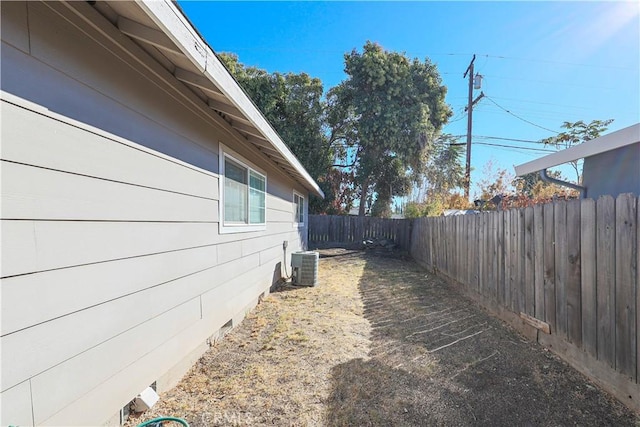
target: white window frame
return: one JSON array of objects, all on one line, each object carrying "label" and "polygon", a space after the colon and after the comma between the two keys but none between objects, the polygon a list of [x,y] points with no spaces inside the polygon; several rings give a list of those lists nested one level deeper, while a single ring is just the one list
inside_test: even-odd
[{"label": "white window frame", "polygon": [[[307,206],[306,197],[300,193],[294,190],[292,199],[293,211],[293,224],[294,228],[304,227],[306,223],[306,210]],[[303,200],[302,218],[302,222],[299,221],[299,217],[296,214],[297,208],[296,197],[297,197]]]},{"label": "white window frame", "polygon": [[[265,171],[257,167],[242,156],[227,147],[223,144],[219,142],[219,224],[219,233],[222,234],[260,231],[266,230],[267,218],[267,175]],[[264,223],[254,224],[248,222],[246,223],[229,222],[225,221],[224,214],[225,187],[224,183],[225,179],[225,159],[228,159],[239,165],[247,169],[247,180],[248,192],[250,189],[250,176],[251,172],[264,178],[265,188],[265,216]],[[247,213],[247,221],[249,221],[250,215],[250,199],[248,196],[246,205]]]}]

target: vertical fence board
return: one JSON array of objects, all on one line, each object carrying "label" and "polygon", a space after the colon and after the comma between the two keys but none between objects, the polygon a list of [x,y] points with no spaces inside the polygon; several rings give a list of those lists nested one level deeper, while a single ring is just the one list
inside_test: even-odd
[{"label": "vertical fence board", "polygon": [[535,311],[534,315],[537,319],[544,320],[545,316],[544,285],[544,233],[543,210],[543,205],[535,205],[533,209],[534,239],[534,301]]},{"label": "vertical fence board", "polygon": [[472,256],[474,255],[472,242],[473,236],[473,216],[467,216],[465,220],[466,220],[466,240],[467,250],[466,254],[467,274],[467,283],[471,288],[473,284],[473,267]]},{"label": "vertical fence board", "polygon": [[480,260],[478,255],[480,250],[479,241],[479,236],[480,234],[479,227],[481,223],[481,214],[473,216],[473,250],[474,256],[472,260],[473,266],[473,281],[472,288],[479,291],[480,287]]},{"label": "vertical fence board", "polygon": [[509,308],[511,301],[511,244],[510,217],[511,219],[510,211],[504,211],[503,216],[504,222],[503,226],[504,250],[503,266],[504,270],[504,306]]},{"label": "vertical fence board", "polygon": [[455,236],[455,217],[454,220],[445,220],[445,224],[447,225],[447,231],[446,236],[451,236],[447,240],[449,244],[448,261],[448,268],[450,277],[455,278],[455,239],[451,238]]},{"label": "vertical fence board", "polygon": [[510,211],[511,219],[510,227],[511,226],[510,234],[512,242],[511,243],[511,264],[510,268],[511,276],[510,280],[511,296],[510,308],[514,312],[518,310],[519,290],[519,282],[518,278],[519,272],[519,245],[518,224],[519,214],[516,208]]},{"label": "vertical fence board", "polygon": [[616,260],[615,264],[616,274],[615,296],[616,352],[616,370],[635,380],[636,376],[636,306],[636,256],[634,245],[636,233],[636,207],[635,200],[630,194],[621,194],[616,200]]},{"label": "vertical fence board", "polygon": [[486,251],[484,247],[485,237],[485,231],[486,215],[484,212],[478,215],[477,232],[477,246],[478,248],[476,253],[478,267],[478,292],[483,293],[486,283],[485,271],[486,267]]},{"label": "vertical fence board", "polygon": [[448,221],[451,223],[452,229],[451,239],[452,243],[452,261],[451,265],[453,276],[451,277],[458,278],[458,264],[457,251],[458,249],[457,230],[459,218],[458,216],[455,216],[453,221]]},{"label": "vertical fence board", "polygon": [[580,223],[581,271],[581,296],[582,318],[582,341],[584,350],[588,353],[593,355],[597,355],[597,310],[596,283],[596,209],[595,201],[591,199],[584,199],[581,203]]},{"label": "vertical fence board", "polygon": [[496,243],[496,256],[497,288],[497,302],[500,304],[504,304],[505,298],[504,275],[504,238],[503,234],[504,228],[504,211],[498,211],[496,218],[496,234],[497,238]]},{"label": "vertical fence board", "polygon": [[484,295],[489,296],[491,291],[490,268],[491,263],[489,247],[489,226],[491,213],[485,212],[483,215],[483,240],[481,249],[483,253],[483,267]]},{"label": "vertical fence board", "polygon": [[517,269],[518,273],[517,277],[518,289],[518,295],[516,313],[522,312],[526,312],[525,301],[526,292],[525,271],[525,260],[526,256],[525,245],[525,208],[517,209],[518,219],[517,217],[518,225],[517,231],[518,247],[518,265]]},{"label": "vertical fence board", "polygon": [[567,333],[569,341],[573,343],[578,347],[582,347],[582,327],[581,304],[581,240],[580,233],[581,227],[580,218],[581,212],[580,210],[581,204],[580,200],[573,200],[567,203],[567,263],[566,286],[567,310]]},{"label": "vertical fence board", "polygon": [[544,288],[545,310],[545,316],[546,322],[550,324],[552,329],[552,333],[555,333],[556,328],[555,273],[555,231],[554,204],[546,204],[543,208],[544,246],[544,252],[543,256],[544,264]]},{"label": "vertical fence board", "polygon": [[441,260],[439,264],[440,265],[439,269],[441,269],[446,275],[447,271],[447,250],[448,244],[447,246],[446,241],[444,238],[445,234],[444,223],[443,218],[438,218],[438,238],[437,242],[439,255]]},{"label": "vertical fence board", "polygon": [[514,246],[514,268],[513,311],[517,313],[521,311],[524,311],[523,306],[524,293],[522,275],[523,257],[523,233],[521,232],[522,222],[520,209],[514,209],[513,233],[515,245]]},{"label": "vertical fence board", "polygon": [[603,196],[596,201],[596,217],[597,221],[596,230],[597,254],[596,276],[597,282],[596,286],[597,304],[597,358],[615,368],[615,325],[614,321],[615,309],[615,252],[616,247],[615,238],[615,202],[611,196]]},{"label": "vertical fence board", "polygon": [[465,223],[465,262],[466,266],[465,271],[465,282],[468,287],[473,288],[473,273],[471,255],[473,254],[472,235],[472,216],[466,216],[464,221]]},{"label": "vertical fence board", "polygon": [[495,212],[491,214],[490,233],[490,262],[491,260],[490,269],[491,273],[490,277],[492,293],[492,297],[495,302],[499,301],[498,300],[498,290],[497,257],[497,224],[498,220],[499,212]]},{"label": "vertical fence board", "polygon": [[425,218],[422,223],[424,227],[425,224],[428,231],[428,242],[427,242],[429,250],[429,261],[432,268],[435,268],[435,256],[434,252],[435,248],[434,243],[434,222],[432,221],[427,222]]},{"label": "vertical fence board", "polygon": [[464,285],[465,283],[468,287],[469,282],[468,278],[469,265],[468,260],[469,249],[468,248],[468,217],[463,215],[462,222],[462,241],[463,245],[462,252],[462,257],[461,262],[463,266],[462,276]]},{"label": "vertical fence board", "polygon": [[447,237],[451,244],[450,251],[450,258],[452,262],[450,264],[450,277],[457,281],[457,266],[455,260],[457,259],[456,248],[457,250],[456,231],[456,223],[457,217],[452,217],[451,220],[446,221],[448,225],[448,230]]},{"label": "vertical fence board", "polygon": [[449,243],[445,237],[447,232],[446,223],[443,218],[439,218],[439,237],[438,244],[441,245],[442,251],[442,267],[445,274],[449,275],[448,262],[449,255],[448,253],[449,247]]},{"label": "vertical fence board", "polygon": [[484,273],[484,258],[483,260],[484,251],[482,247],[484,239],[484,219],[485,221],[484,213],[480,213],[477,217],[476,226],[476,237],[475,241],[476,247],[476,259],[477,281],[478,292],[482,293],[483,287],[485,286]]},{"label": "vertical fence board", "polygon": [[555,228],[554,232],[555,236],[555,256],[556,278],[555,284],[556,286],[556,317],[557,333],[564,338],[567,334],[566,290],[567,258],[568,254],[566,237],[567,233],[566,201],[562,200],[555,204],[554,209]]},{"label": "vertical fence board", "polygon": [[453,228],[453,235],[451,236],[454,243],[453,254],[454,252],[454,259],[457,261],[453,263],[453,276],[456,280],[456,281],[460,282],[460,261],[459,263],[460,257],[460,249],[459,234],[460,216],[455,216],[453,221],[451,221]]},{"label": "vertical fence board", "polygon": [[489,212],[485,214],[484,231],[484,236],[485,242],[484,249],[486,254],[484,264],[485,272],[484,276],[486,281],[485,288],[485,295],[492,297],[493,291],[492,267],[493,257],[491,241],[491,227],[493,212]]},{"label": "vertical fence board", "polygon": [[439,222],[439,218],[435,218],[431,223],[432,233],[433,231],[432,244],[432,257],[434,260],[434,267],[438,270],[442,270],[442,265],[441,258],[439,253],[441,249],[439,243],[439,228],[440,224]]},{"label": "vertical fence board", "polygon": [[440,239],[440,219],[435,217],[431,226],[433,234],[432,241],[432,256],[434,260],[434,266],[438,271],[442,271],[443,265],[442,250],[443,246]]},{"label": "vertical fence board", "polygon": [[466,282],[468,263],[464,260],[466,260],[467,245],[466,238],[466,216],[460,216],[460,220],[459,241],[460,246],[459,255],[460,257],[458,262],[461,268],[459,272],[460,282],[466,284]]},{"label": "vertical fence board", "polygon": [[525,208],[524,217],[525,221],[524,226],[524,275],[525,299],[524,312],[532,316],[535,316],[535,287],[534,264],[534,239],[533,235],[534,229],[534,223],[533,208],[530,207]]}]

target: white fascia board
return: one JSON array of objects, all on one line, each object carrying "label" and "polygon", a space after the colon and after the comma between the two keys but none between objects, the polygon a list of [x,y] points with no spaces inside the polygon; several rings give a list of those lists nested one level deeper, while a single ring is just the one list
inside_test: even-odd
[{"label": "white fascia board", "polygon": [[141,8],[153,21],[176,45],[185,55],[228,99],[231,103],[243,113],[248,121],[259,130],[262,135],[266,138],[283,158],[303,177],[307,187],[311,189],[317,194],[324,197],[322,190],[280,138],[275,131],[219,60],[215,54],[202,39],[184,16],[170,0],[157,1],[153,0],[138,0],[137,3]]},{"label": "white fascia board", "polygon": [[192,26],[180,11],[174,6],[170,0],[157,1],[151,0],[136,0],[136,4],[141,8],[166,36],[168,36],[182,52],[201,72],[205,70],[206,57],[210,50],[200,37]]},{"label": "white fascia board", "polygon": [[566,163],[576,160],[592,156],[639,142],[640,142],[640,123],[633,125],[586,142],[558,152],[534,160],[514,167],[517,176],[521,176]]}]

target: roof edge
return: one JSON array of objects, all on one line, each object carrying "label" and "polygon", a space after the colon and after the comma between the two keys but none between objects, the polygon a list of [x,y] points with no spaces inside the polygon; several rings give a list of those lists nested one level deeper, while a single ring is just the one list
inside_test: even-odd
[{"label": "roof edge", "polygon": [[567,149],[556,152],[514,167],[517,176],[521,176],[566,163],[583,158],[589,157],[629,145],[640,142],[640,122],[630,126],[610,133]]},{"label": "roof edge", "polygon": [[243,113],[247,119],[300,175],[304,180],[302,184],[317,195],[324,198],[324,193],[266,119],[220,61],[217,56],[180,9],[170,0],[157,1],[143,0],[136,0],[139,7],[158,27],[161,31],[167,35],[202,74],[206,78],[212,82],[228,99],[231,103]]}]

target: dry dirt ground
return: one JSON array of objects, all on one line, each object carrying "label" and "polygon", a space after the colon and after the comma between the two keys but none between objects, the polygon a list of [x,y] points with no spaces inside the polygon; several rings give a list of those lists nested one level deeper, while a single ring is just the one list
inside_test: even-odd
[{"label": "dry dirt ground", "polygon": [[283,287],[266,298],[243,323],[208,351],[177,387],[161,396],[161,400],[150,412],[129,421],[130,426],[160,415],[182,416],[193,426],[236,425],[317,426],[544,425],[589,425],[640,426],[640,418],[552,354],[522,337],[407,259],[392,253],[376,253],[334,249],[321,251],[319,286],[312,288]]}]

